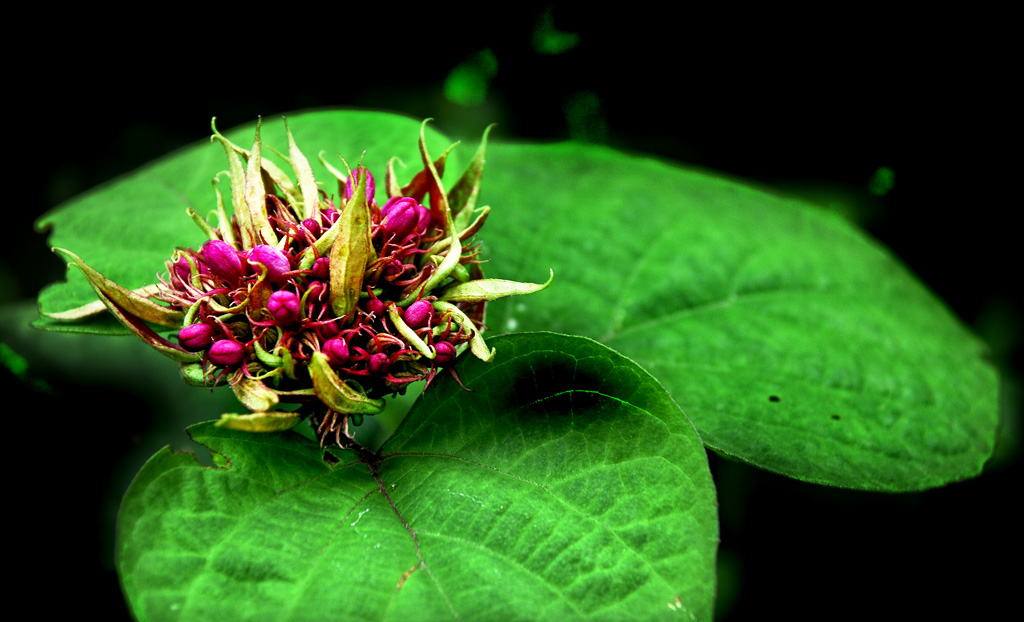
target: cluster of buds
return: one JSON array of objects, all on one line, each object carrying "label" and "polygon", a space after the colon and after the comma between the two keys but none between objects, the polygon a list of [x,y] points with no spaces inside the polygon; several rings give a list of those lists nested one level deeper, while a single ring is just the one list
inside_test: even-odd
[{"label": "cluster of buds", "polygon": [[[494,355],[482,338],[485,304],[497,298],[540,291],[548,285],[484,278],[475,237],[490,210],[476,207],[487,137],[450,193],[440,183],[449,150],[434,160],[427,152],[423,123],[419,144],[423,167],[405,187],[397,184],[392,158],[385,173],[386,201],[378,205],[375,178],[362,166],[343,172],[320,159],[338,181],[337,202],[322,189],[289,130],[288,160],[296,181],[263,156],[258,123],[253,147],[249,152],[227,140],[214,126],[212,139],[222,144],[228,157],[233,216],[229,217],[215,177],[216,226],[194,212],[188,213],[209,238],[199,249],[177,248],[157,286],[129,291],[102,276],[69,250],[54,249],[83,271],[102,302],[131,332],[179,363],[184,380],[205,387],[227,382],[250,414],[223,414],[219,425],[253,432],[289,429],[308,415],[323,441],[352,446],[349,426],[383,410],[385,396],[404,392],[411,383],[431,380],[465,350],[488,362]],[[177,344],[159,335],[149,324],[177,329]],[[279,409],[280,403],[299,403],[296,410]],[[84,313],[72,311],[60,317],[77,318]]]}]

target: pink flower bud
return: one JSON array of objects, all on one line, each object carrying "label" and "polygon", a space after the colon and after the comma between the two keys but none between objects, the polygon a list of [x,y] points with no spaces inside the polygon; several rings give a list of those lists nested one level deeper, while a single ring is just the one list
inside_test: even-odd
[{"label": "pink flower bud", "polygon": [[222,339],[213,343],[208,352],[208,359],[212,364],[223,367],[231,367],[237,365],[243,361],[245,354],[244,346],[240,343],[230,339]]},{"label": "pink flower bud", "polygon": [[328,226],[333,225],[336,221],[339,215],[338,211],[334,207],[330,207],[322,211],[322,216],[326,222]]},{"label": "pink flower bud", "polygon": [[398,239],[403,239],[412,233],[422,233],[425,228],[425,223],[429,222],[429,211],[414,199],[407,197],[392,197],[381,210],[383,230],[387,233],[393,235]]},{"label": "pink flower bud", "polygon": [[340,332],[340,328],[337,321],[331,321],[319,325],[319,332],[322,337],[328,339],[328,340],[337,336]]},{"label": "pink flower bud", "polygon": [[262,265],[267,271],[267,278],[273,283],[280,283],[285,282],[288,278],[283,274],[291,270],[291,266],[288,258],[283,252],[272,246],[266,245],[257,245],[249,251],[248,259],[250,263]]},{"label": "pink flower bud", "polygon": [[295,322],[299,319],[300,304],[300,299],[294,292],[283,290],[272,292],[267,302],[267,309],[277,324],[282,326],[291,324]]},{"label": "pink flower bud", "polygon": [[237,251],[229,244],[220,240],[210,240],[205,243],[201,250],[202,261],[206,264],[212,274],[228,284],[227,285],[234,288],[244,273],[244,267]]},{"label": "pink flower bud", "polygon": [[330,262],[330,257],[320,257],[314,261],[312,268],[312,278],[321,281],[325,281],[329,280],[330,274],[329,270]]},{"label": "pink flower bud", "polygon": [[319,238],[322,232],[322,228],[320,224],[317,220],[310,218],[302,220],[302,226],[305,230],[309,231],[311,235],[315,238]]},{"label": "pink flower bud", "polygon": [[449,342],[445,341],[441,341],[433,344],[434,349],[436,353],[434,360],[435,364],[443,364],[448,362],[455,358],[456,351],[454,346]]},{"label": "pink flower bud", "polygon": [[323,302],[323,299],[327,291],[328,287],[326,283],[321,281],[312,281],[309,286],[305,295],[307,302]]},{"label": "pink flower bud", "polygon": [[390,360],[387,354],[381,353],[372,354],[369,360],[369,368],[372,373],[386,373],[390,365]]},{"label": "pink flower bud", "polygon": [[372,314],[376,318],[382,317],[385,307],[384,303],[380,300],[376,298],[372,298],[366,302],[366,308],[367,312]]},{"label": "pink flower bud", "polygon": [[191,267],[184,256],[180,256],[171,266],[170,274],[171,278],[171,284],[175,287],[180,289],[191,282]]},{"label": "pink flower bud", "polygon": [[354,184],[357,184],[360,176],[364,171],[366,176],[366,196],[368,202],[372,202],[375,194],[375,183],[372,174],[364,167],[357,167],[347,179],[344,194],[344,199],[349,200],[354,192]]},{"label": "pink flower bud", "polygon": [[178,335],[179,343],[184,349],[195,352],[204,350],[212,344],[215,332],[213,327],[207,324],[197,323],[185,327],[179,331]]},{"label": "pink flower bud", "polygon": [[407,270],[407,266],[397,259],[385,265],[382,275],[388,280],[394,280]]},{"label": "pink flower bud", "polygon": [[416,329],[427,325],[432,317],[433,313],[433,308],[430,302],[423,300],[414,301],[405,311],[404,316],[405,323],[410,327]]},{"label": "pink flower bud", "polygon": [[332,338],[323,343],[322,349],[332,364],[340,364],[345,362],[349,356],[349,349],[347,344],[343,339]]}]

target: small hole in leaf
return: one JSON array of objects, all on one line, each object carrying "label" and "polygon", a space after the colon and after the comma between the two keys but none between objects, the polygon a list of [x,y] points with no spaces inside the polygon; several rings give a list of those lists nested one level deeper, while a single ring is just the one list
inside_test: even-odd
[{"label": "small hole in leaf", "polygon": [[837,421],[841,419],[841,416],[837,414],[831,414],[830,417],[832,420],[836,420]]},{"label": "small hole in leaf", "polygon": [[775,395],[771,395],[767,398],[772,402],[780,402],[781,398]]}]

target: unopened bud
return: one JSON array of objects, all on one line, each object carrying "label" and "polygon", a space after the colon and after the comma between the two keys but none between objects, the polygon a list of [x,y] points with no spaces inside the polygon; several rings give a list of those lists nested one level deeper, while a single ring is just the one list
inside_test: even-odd
[{"label": "unopened bud", "polygon": [[330,257],[320,257],[315,260],[312,267],[312,278],[321,281],[325,281],[329,280],[330,276],[329,268],[330,264]]},{"label": "unopened bud", "polygon": [[284,274],[291,270],[291,265],[286,255],[275,247],[262,244],[254,247],[249,251],[248,259],[250,263],[262,265],[267,271],[267,278],[273,283],[280,283],[284,282],[288,279]]},{"label": "unopened bud", "polygon": [[357,167],[352,173],[346,181],[344,197],[347,200],[351,198],[354,191],[355,184],[358,184],[359,176],[365,173],[366,177],[366,193],[367,201],[370,202],[373,200],[375,193],[375,183],[372,174],[364,167]]},{"label": "unopened bud", "polygon": [[390,360],[387,354],[381,353],[377,353],[370,356],[369,363],[369,368],[372,373],[385,373],[390,365]]},{"label": "unopened bud", "polygon": [[441,341],[433,344],[436,354],[434,361],[437,364],[443,364],[452,360],[456,355],[456,348],[449,342],[445,341]]},{"label": "unopened bud", "polygon": [[410,328],[416,329],[427,325],[432,317],[433,313],[433,308],[431,303],[425,300],[418,300],[410,305],[405,311],[403,319]]},{"label": "unopened bud", "polygon": [[322,337],[328,339],[336,337],[339,333],[340,329],[337,321],[331,321],[319,325],[319,332]]},{"label": "unopened bud", "polygon": [[372,298],[366,302],[366,310],[376,318],[382,317],[385,307],[384,303],[380,299]]},{"label": "unopened bud", "polygon": [[187,350],[195,352],[204,350],[212,344],[215,332],[213,327],[207,324],[201,323],[196,323],[185,327],[179,331],[178,336],[180,345]]},{"label": "unopened bud", "polygon": [[270,314],[278,325],[285,326],[294,323],[299,319],[300,303],[299,297],[293,292],[285,290],[280,290],[272,293],[267,302],[267,309]]},{"label": "unopened bud", "polygon": [[322,228],[319,222],[312,218],[307,218],[302,221],[302,227],[307,231],[315,238],[319,238],[322,232]]},{"label": "unopened bud", "polygon": [[398,239],[403,239],[412,233],[422,233],[429,221],[429,211],[414,199],[407,197],[392,197],[381,210],[384,232],[393,235]]},{"label": "unopened bud", "polygon": [[240,343],[230,339],[223,339],[213,343],[208,353],[208,359],[212,364],[223,367],[232,367],[238,365],[244,359],[245,353],[244,346]]},{"label": "unopened bud", "polygon": [[340,364],[345,362],[349,356],[349,349],[347,343],[341,339],[334,338],[326,341],[322,347],[323,352],[328,356],[329,361],[333,364]]},{"label": "unopened bud", "polygon": [[235,287],[244,273],[244,267],[235,248],[222,240],[209,240],[204,245],[201,251],[202,259],[212,274],[224,281],[231,287]]},{"label": "unopened bud", "polygon": [[172,265],[170,273],[172,285],[178,288],[183,288],[191,283],[191,267],[187,259],[182,254]]},{"label": "unopened bud", "polygon": [[304,296],[307,301],[312,301],[323,302],[327,289],[326,283],[322,281],[311,281]]}]

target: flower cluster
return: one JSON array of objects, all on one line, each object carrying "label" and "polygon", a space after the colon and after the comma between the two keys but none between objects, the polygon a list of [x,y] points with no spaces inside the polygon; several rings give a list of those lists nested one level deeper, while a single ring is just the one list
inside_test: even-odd
[{"label": "flower cluster", "polygon": [[[494,357],[481,337],[487,300],[539,291],[549,284],[531,284],[484,278],[475,238],[490,210],[476,205],[486,140],[449,194],[440,182],[448,151],[435,160],[428,155],[421,126],[420,145],[423,167],[406,186],[397,186],[392,159],[385,174],[386,200],[378,205],[375,178],[363,166],[343,173],[323,162],[339,181],[337,202],[319,185],[290,132],[288,157],[296,182],[263,156],[258,124],[255,143],[249,152],[232,143],[214,129],[213,139],[220,142],[227,154],[234,216],[228,217],[221,192],[217,192],[216,226],[189,212],[209,238],[199,249],[179,248],[167,263],[167,273],[156,288],[130,291],[109,281],[68,250],[55,249],[83,271],[105,306],[138,337],[179,362],[183,378],[196,385],[211,386],[226,381],[251,413],[223,415],[220,425],[252,431],[286,430],[308,415],[323,440],[350,446],[349,424],[382,410],[385,396],[403,392],[410,383],[432,379],[466,348],[487,362]],[[148,323],[177,329],[177,343],[162,338]],[[298,410],[278,410],[281,401],[303,404]]]}]

